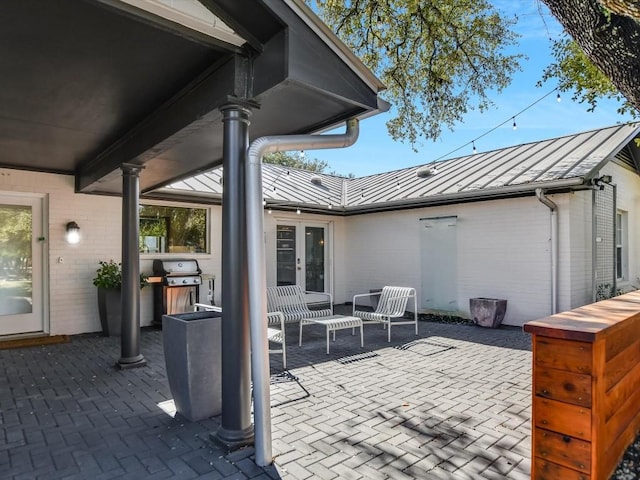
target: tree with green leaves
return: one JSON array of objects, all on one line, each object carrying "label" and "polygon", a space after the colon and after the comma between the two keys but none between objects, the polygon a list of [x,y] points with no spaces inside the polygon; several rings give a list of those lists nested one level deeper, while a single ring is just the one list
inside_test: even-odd
[{"label": "tree with green leaves", "polygon": [[637,115],[637,109],[627,100],[623,96],[618,89],[600,69],[592,63],[582,49],[574,40],[566,36],[553,44],[553,55],[555,62],[545,68],[542,80],[538,83],[539,87],[545,81],[552,80],[558,82],[558,89],[564,92],[573,91],[572,100],[589,104],[588,111],[594,111],[600,98],[610,98],[622,102],[618,110],[620,114],[629,113],[633,115]]},{"label": "tree with green leaves", "polygon": [[264,155],[263,162],[266,163],[280,165],[286,167],[295,168],[320,173],[324,172],[328,166],[328,162],[316,159],[308,159],[300,152],[272,152]]},{"label": "tree with green leaves", "polygon": [[513,73],[519,70],[520,55],[505,54],[505,48],[516,43],[517,36],[512,29],[515,20],[504,18],[487,0],[441,0],[437,1],[413,0],[307,0],[310,5],[330,28],[338,35],[388,87],[383,96],[394,105],[395,116],[386,123],[390,134],[395,140],[407,140],[415,149],[422,139],[438,139],[443,127],[453,128],[456,123],[462,121],[468,110],[476,108],[483,111],[492,105],[491,97],[509,85]]},{"label": "tree with green leaves", "polygon": [[[561,42],[556,45],[555,52],[556,63],[547,70],[546,75],[559,77],[563,87],[571,87],[584,94],[583,98],[593,106],[600,95],[611,96],[615,88],[627,99],[627,108],[633,107],[637,113],[640,109],[640,3],[636,0],[542,0],[549,8],[575,42],[575,44]],[[579,45],[583,58],[580,59],[576,46]],[[610,85],[604,78],[611,80]]]}]

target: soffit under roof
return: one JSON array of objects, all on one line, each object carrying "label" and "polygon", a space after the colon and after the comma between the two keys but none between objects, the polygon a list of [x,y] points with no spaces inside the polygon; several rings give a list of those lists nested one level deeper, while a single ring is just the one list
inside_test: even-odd
[{"label": "soffit under roof", "polygon": [[121,163],[135,163],[145,166],[140,176],[141,191],[149,191],[221,163],[222,127],[219,107],[231,97],[260,104],[251,117],[250,138],[272,134],[307,133],[377,111],[379,85],[368,81],[347,62],[293,10],[280,0],[201,0],[200,5],[212,14],[207,21],[234,38],[215,37],[138,7],[145,3],[169,7],[173,0],[58,0],[54,2],[24,0],[0,4],[0,166],[75,175],[77,192],[121,194]]}]

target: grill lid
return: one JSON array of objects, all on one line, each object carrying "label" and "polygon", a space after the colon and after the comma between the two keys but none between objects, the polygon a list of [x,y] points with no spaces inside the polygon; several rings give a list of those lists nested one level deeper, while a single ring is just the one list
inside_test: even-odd
[{"label": "grill lid", "polygon": [[153,264],[153,271],[154,275],[160,275],[168,277],[179,276],[191,276],[199,275],[202,273],[199,267],[197,260],[193,259],[154,259]]}]

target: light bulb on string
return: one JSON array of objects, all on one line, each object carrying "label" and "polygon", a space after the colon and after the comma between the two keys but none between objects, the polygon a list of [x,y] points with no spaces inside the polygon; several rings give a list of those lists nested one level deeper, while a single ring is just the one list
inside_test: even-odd
[{"label": "light bulb on string", "polygon": [[513,123],[512,128],[514,131],[517,130],[517,125],[515,119],[515,117],[511,117],[513,118]]},{"label": "light bulb on string", "polygon": [[559,94],[558,92],[556,99],[558,103],[560,103],[562,99],[561,98],[560,92]]},{"label": "light bulb on string", "polygon": [[472,141],[472,151],[474,155],[477,153],[477,149],[476,148],[475,143],[476,142]]},{"label": "light bulb on string", "polygon": [[268,214],[272,214],[272,210],[270,207],[268,210]]},{"label": "light bulb on string", "polygon": [[298,207],[296,211],[296,214],[299,215],[301,214],[301,211],[299,207]]}]

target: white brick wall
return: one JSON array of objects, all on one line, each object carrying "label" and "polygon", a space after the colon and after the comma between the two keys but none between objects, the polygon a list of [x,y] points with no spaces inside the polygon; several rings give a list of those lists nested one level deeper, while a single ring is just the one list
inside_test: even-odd
[{"label": "white brick wall", "polygon": [[[422,277],[420,257],[420,218],[457,216],[457,299],[461,314],[468,314],[468,299],[474,297],[503,298],[509,300],[505,324],[520,325],[525,321],[549,315],[551,302],[550,211],[534,197],[527,197],[345,217],[337,217],[276,212],[265,216],[265,238],[268,284],[275,284],[275,227],[278,219],[299,222],[327,223],[331,232],[328,255],[332,268],[330,272],[331,289],[336,303],[351,301],[353,295],[391,284],[414,286],[422,299]],[[121,259],[121,198],[76,194],[71,176],[0,169],[0,192],[45,193],[48,204],[45,216],[49,266],[47,282],[50,298],[49,329],[52,334],[73,334],[100,330],[95,289],[92,280],[98,260]],[[561,310],[574,308],[591,301],[591,191],[549,196],[559,206],[559,305]],[[618,187],[618,207],[629,212],[629,256],[630,286],[640,275],[640,245],[635,240],[640,232],[640,179],[634,172],[610,163],[603,172],[611,174]],[[211,254],[195,254],[204,273],[216,275],[215,298],[219,306],[221,293],[221,208],[215,205],[211,210]],[[141,325],[152,324],[152,288],[145,288],[141,295]],[[83,240],[77,245],[69,245],[64,241],[65,224],[73,220],[80,225]],[[153,256],[142,255],[141,270],[150,274]],[[201,288],[201,301],[206,301],[207,288]]]},{"label": "white brick wall", "polygon": [[629,278],[627,282],[622,282],[617,286],[627,289],[640,288],[640,244],[637,240],[640,234],[640,177],[634,172],[626,168],[610,162],[606,166],[600,173],[602,175],[607,174],[612,176],[612,183],[617,186],[617,209],[622,210],[627,212],[628,222],[628,237],[629,247],[628,251],[629,273]]},{"label": "white brick wall", "polygon": [[458,252],[457,267],[458,293],[457,300],[461,315],[468,315],[469,298],[486,297],[508,299],[508,306],[505,324],[519,325],[528,320],[548,315],[550,311],[550,211],[533,197],[524,198],[454,205],[348,217],[346,226],[348,267],[348,296],[386,285],[404,285],[416,287],[420,298],[428,293],[422,291],[422,275],[420,263],[420,218],[457,216],[457,229]]},{"label": "white brick wall", "polygon": [[592,256],[593,249],[592,210],[593,193],[591,190],[575,192],[569,196],[571,205],[563,205],[563,213],[568,211],[570,216],[568,223],[568,230],[570,237],[564,244],[565,248],[561,252],[561,262],[562,268],[560,277],[561,291],[559,306],[560,311],[569,310],[592,302],[593,283]]},{"label": "white brick wall", "polygon": [[[120,259],[121,241],[121,203],[119,198],[74,194],[74,178],[70,176],[0,169],[0,191],[9,192],[42,193],[47,194],[48,210],[44,212],[47,229],[45,235],[48,249],[49,277],[44,283],[49,292],[50,302],[48,327],[51,334],[72,334],[99,331],[100,327],[97,311],[96,288],[91,284],[99,259]],[[82,240],[78,245],[70,245],[65,240],[65,228],[68,221],[75,221],[80,225]]]}]

